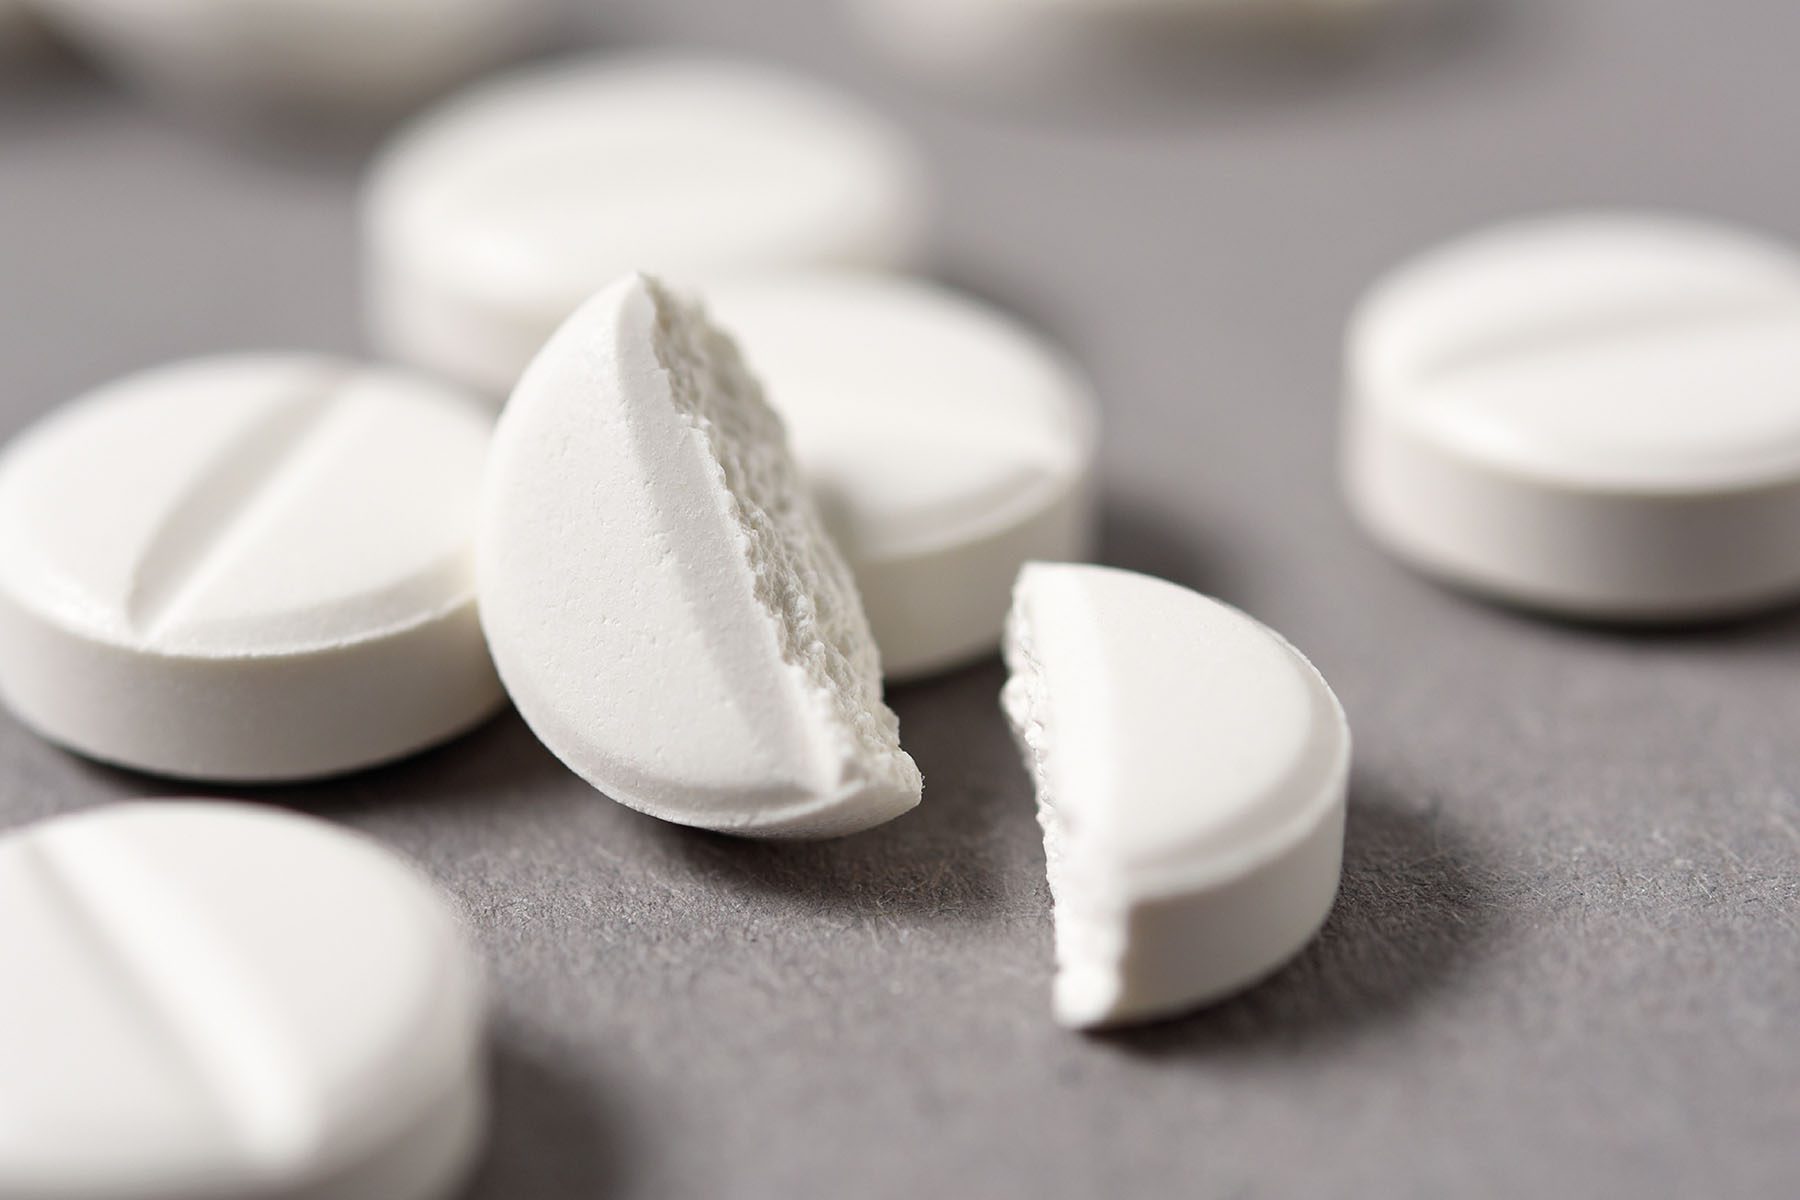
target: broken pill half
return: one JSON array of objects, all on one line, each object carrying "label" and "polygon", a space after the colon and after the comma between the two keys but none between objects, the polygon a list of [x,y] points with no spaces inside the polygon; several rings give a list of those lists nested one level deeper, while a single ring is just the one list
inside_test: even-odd
[{"label": "broken pill half", "polygon": [[1321,675],[1282,637],[1234,608],[1168,582],[1111,568],[1030,563],[1019,575],[1005,644],[1009,671],[1002,702],[1034,777],[1056,919],[1055,1016],[1071,1028],[1100,1028],[1174,1015],[1236,992],[1272,973],[1311,941],[1333,905],[1340,876],[1351,741],[1343,711]]}]

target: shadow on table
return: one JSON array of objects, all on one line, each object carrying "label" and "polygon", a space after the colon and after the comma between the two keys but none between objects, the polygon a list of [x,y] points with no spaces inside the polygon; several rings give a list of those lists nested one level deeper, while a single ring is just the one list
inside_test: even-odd
[{"label": "shadow on table", "polygon": [[562,1200],[569,1197],[596,1200],[629,1190],[633,1165],[629,1151],[634,1141],[612,1108],[598,1098],[603,1082],[579,1078],[568,1066],[549,1054],[525,1049],[518,1039],[501,1032],[494,1059],[494,1124],[487,1154],[463,1200]]},{"label": "shadow on table", "polygon": [[1353,781],[1347,829],[1343,880],[1337,905],[1317,939],[1296,961],[1243,995],[1188,1017],[1101,1036],[1097,1040],[1138,1056],[1220,1056],[1297,1047],[1347,1037],[1364,1027],[1401,1018],[1479,957],[1492,936],[1502,911],[1492,888],[1493,875],[1436,808],[1421,808],[1389,793],[1379,781],[1359,774]]}]

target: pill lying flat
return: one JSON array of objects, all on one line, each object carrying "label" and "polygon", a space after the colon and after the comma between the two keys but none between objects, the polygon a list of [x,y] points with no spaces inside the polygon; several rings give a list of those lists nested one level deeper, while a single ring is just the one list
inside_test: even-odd
[{"label": "pill lying flat", "polygon": [[160,93],[188,99],[215,112],[248,106],[333,115],[393,111],[520,51],[543,28],[543,0],[260,0],[248,4],[235,0],[33,0],[47,18],[76,45]]},{"label": "pill lying flat", "polygon": [[200,360],[131,376],[56,412],[17,438],[0,458],[0,693],[17,717],[54,741],[111,763],[185,778],[266,781],[332,774],[404,755],[458,733],[491,713],[502,700],[475,616],[473,523],[492,418],[485,404],[429,381],[317,357],[272,355]]},{"label": "pill lying flat", "polygon": [[853,832],[895,817],[919,802],[919,771],[899,746],[897,718],[881,701],[879,658],[849,570],[827,537],[786,446],[784,431],[729,340],[653,281],[631,275],[595,297],[560,329],[529,369],[499,419],[477,538],[482,622],[505,688],[532,729],[569,767],[616,800],[669,821],[746,835],[821,836]]},{"label": "pill lying flat", "polygon": [[1237,610],[1164,581],[1102,567],[1032,564],[1020,574],[1005,647],[1010,673],[1002,701],[1035,778],[1056,921],[1055,1015],[1073,1028],[1107,1026],[1171,1015],[1237,991],[1272,972],[1309,942],[1333,905],[1340,874],[1351,739],[1342,711],[1320,675],[1282,638]]},{"label": "pill lying flat", "polygon": [[377,845],[321,822],[259,807],[199,801],[118,805],[48,822],[0,839],[0,960],[14,965],[0,994],[0,1195],[17,1200],[426,1200],[455,1193],[478,1155],[486,1127],[483,988],[479,963],[453,911],[430,883]]},{"label": "pill lying flat", "polygon": [[1800,596],[1800,257],[1772,241],[1695,221],[1625,214],[1548,218],[1501,227],[1428,255],[1375,287],[1351,323],[1344,468],[1350,504],[1374,536],[1403,558],[1449,581],[1516,603],[1585,618],[1668,620],[1728,616]]},{"label": "pill lying flat", "polygon": [[793,449],[836,542],[854,572],[889,678],[917,676],[993,652],[999,642],[1014,577],[1025,560],[1084,559],[1092,542],[1092,478],[1096,419],[1091,387],[1060,352],[1010,319],[952,293],[925,284],[870,275],[801,273],[739,279],[703,287],[708,310],[739,344],[791,433]]},{"label": "pill lying flat", "polygon": [[790,265],[890,266],[910,260],[920,245],[925,205],[922,169],[897,130],[823,87],[762,68],[719,61],[644,56],[580,61],[514,75],[457,98],[401,135],[376,165],[366,199],[371,336],[386,354],[504,396],[550,333],[583,301],[615,278],[642,267],[679,278],[720,270]]}]

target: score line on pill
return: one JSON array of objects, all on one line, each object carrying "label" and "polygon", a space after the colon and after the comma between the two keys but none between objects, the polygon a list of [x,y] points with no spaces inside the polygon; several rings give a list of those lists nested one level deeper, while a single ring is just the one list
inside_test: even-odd
[{"label": "score line on pill", "polygon": [[0,695],[19,719],[54,741],[114,765],[191,779],[268,782],[329,775],[400,757],[458,734],[491,714],[503,700],[476,619],[473,525],[493,418],[485,403],[434,381],[309,355],[253,355],[186,362],[131,376],[60,409],[20,435],[0,457]]},{"label": "score line on pill", "polygon": [[575,772],[613,799],[668,821],[742,835],[803,837],[847,834],[885,822],[919,803],[920,773],[898,742],[898,720],[882,700],[878,653],[848,568],[828,537],[786,446],[785,432],[730,342],[695,310],[643,276],[629,276],[594,297],[560,328],[528,370],[500,416],[482,507],[478,540],[481,620],[505,688],[536,735]]},{"label": "score line on pill", "polygon": [[1735,616],[1800,597],[1800,256],[1773,240],[1694,220],[1633,213],[1594,213],[1527,220],[1465,238],[1398,270],[1372,290],[1350,323],[1343,467],[1350,505],[1380,544],[1433,575],[1505,601],[1572,617],[1624,621],[1671,621]]},{"label": "score line on pill", "polygon": [[887,122],[826,87],[767,68],[728,61],[647,55],[575,61],[516,73],[454,98],[398,136],[377,161],[364,199],[370,336],[383,353],[503,397],[544,341],[583,301],[621,275],[641,269],[680,280],[714,272],[785,266],[896,267],[919,255],[928,206],[924,170],[907,139]]},{"label": "score line on pill", "polygon": [[486,1134],[485,995],[480,964],[451,905],[427,879],[371,841],[313,819],[249,805],[194,801],[122,804],[45,822],[0,838],[0,960],[12,964],[0,1000],[0,1192],[12,1200],[164,1200],[169,1197],[227,1196],[253,1200],[321,1200],[340,1197],[433,1200],[454,1194],[474,1166]]},{"label": "score line on pill", "polygon": [[794,450],[833,535],[852,568],[890,680],[913,678],[966,663],[997,648],[1017,571],[1027,561],[1087,558],[1093,541],[1093,484],[1097,415],[1091,385],[1063,353],[1013,320],[965,297],[926,283],[868,274],[800,272],[724,279],[700,288],[708,311],[736,341],[790,431]]},{"label": "score line on pill", "polygon": [[1079,1029],[1113,1026],[1173,1015],[1241,990],[1277,969],[1310,941],[1332,908],[1340,878],[1351,740],[1342,710],[1321,675],[1284,639],[1237,610],[1165,581],[1101,566],[1031,564],[1021,572],[1008,628],[1003,704],[1034,778],[1055,908],[1057,971],[1054,1008],[1060,1022]]}]

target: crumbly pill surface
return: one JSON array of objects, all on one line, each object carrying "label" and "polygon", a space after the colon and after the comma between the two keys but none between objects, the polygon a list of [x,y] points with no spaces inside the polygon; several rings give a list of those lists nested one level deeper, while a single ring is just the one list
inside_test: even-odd
[{"label": "crumbly pill surface", "polygon": [[493,418],[484,403],[431,381],[325,358],[271,355],[201,360],[153,370],[115,383],[55,412],[17,438],[0,457],[0,694],[17,717],[54,741],[116,765],[195,779],[270,781],[327,775],[398,757],[457,734],[494,711],[503,699],[483,643],[475,608],[472,534]]},{"label": "crumbly pill surface", "polygon": [[428,1200],[454,1194],[476,1159],[485,1134],[484,993],[478,961],[452,909],[429,882],[374,843],[315,820],[260,807],[197,801],[117,805],[51,821],[0,839],[0,960],[14,965],[0,991],[0,1193],[12,1200]]},{"label": "crumbly pill surface", "polygon": [[617,277],[640,268],[681,279],[723,270],[812,265],[891,267],[912,259],[920,246],[926,204],[922,170],[900,133],[847,99],[813,83],[763,68],[723,61],[645,56],[583,60],[513,75],[455,99],[401,135],[377,162],[365,202],[372,336],[387,354],[503,396],[552,331],[587,298]]},{"label": "crumbly pill surface", "polygon": [[255,0],[36,0],[43,15],[78,46],[153,89],[206,105],[212,112],[233,105],[309,113],[378,113],[402,108],[523,49],[543,25],[544,0]]},{"label": "crumbly pill surface", "polygon": [[852,566],[889,679],[922,675],[987,654],[998,646],[1014,578],[1024,561],[1085,559],[1092,540],[1092,477],[1096,419],[1091,387],[1061,353],[1013,321],[958,295],[921,283],[861,274],[787,273],[721,282],[702,288],[709,312],[736,341],[790,431],[796,456],[837,544]]},{"label": "crumbly pill surface", "polygon": [[1589,214],[1524,221],[1465,239],[1396,272],[1372,291],[1352,322],[1347,367],[1346,485],[1353,507],[1376,538],[1406,559],[1450,581],[1517,603],[1582,617],[1641,620],[1717,618],[1800,596],[1800,256],[1771,240],[1695,221],[1636,214]]},{"label": "crumbly pill surface", "polygon": [[479,541],[481,615],[499,672],[519,711],[545,744],[579,774],[614,799],[669,821],[746,835],[817,836],[849,833],[887,821],[918,804],[920,773],[898,743],[898,720],[882,701],[879,658],[849,570],[828,538],[787,448],[784,430],[728,339],[654,281],[631,275],[595,297],[561,328],[530,368],[501,415],[482,508]]},{"label": "crumbly pill surface", "polygon": [[1279,968],[1311,939],[1333,905],[1340,876],[1351,737],[1342,710],[1319,673],[1281,637],[1235,609],[1161,580],[1103,567],[1033,564],[1021,571],[1005,649],[1010,675],[1002,700],[1035,778],[1056,922],[1055,1013],[1063,1024],[1087,1029],[1169,1016],[1238,991]]}]

